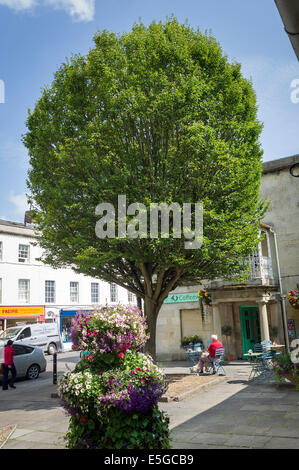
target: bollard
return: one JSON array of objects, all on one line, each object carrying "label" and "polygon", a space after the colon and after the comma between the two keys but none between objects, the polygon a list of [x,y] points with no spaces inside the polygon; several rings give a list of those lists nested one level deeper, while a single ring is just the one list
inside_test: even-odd
[{"label": "bollard", "polygon": [[57,384],[57,353],[54,353],[53,356],[53,384]]}]

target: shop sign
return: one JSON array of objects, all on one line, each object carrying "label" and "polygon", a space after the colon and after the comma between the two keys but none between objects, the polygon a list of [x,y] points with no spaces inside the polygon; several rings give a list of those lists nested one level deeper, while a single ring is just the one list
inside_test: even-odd
[{"label": "shop sign", "polygon": [[173,303],[192,302],[198,302],[198,296],[197,292],[193,293],[184,293],[172,294],[167,297],[164,301],[164,303]]},{"label": "shop sign", "polygon": [[35,316],[44,315],[44,308],[43,306],[31,307],[15,307],[11,306],[13,307],[0,307],[0,317],[14,317],[31,316]]}]

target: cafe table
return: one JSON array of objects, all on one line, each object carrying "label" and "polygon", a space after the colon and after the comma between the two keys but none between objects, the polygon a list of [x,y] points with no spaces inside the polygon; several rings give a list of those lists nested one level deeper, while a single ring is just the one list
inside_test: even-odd
[{"label": "cafe table", "polygon": [[253,353],[249,353],[243,354],[243,356],[248,358],[249,360],[249,362],[254,362],[254,360],[256,360],[261,356],[263,356],[263,352],[251,352]]}]

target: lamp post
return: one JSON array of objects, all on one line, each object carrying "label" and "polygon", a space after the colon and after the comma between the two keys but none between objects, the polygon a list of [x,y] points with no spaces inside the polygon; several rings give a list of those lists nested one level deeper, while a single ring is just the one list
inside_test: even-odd
[{"label": "lamp post", "polygon": [[299,162],[298,162],[294,164],[290,167],[290,174],[294,177],[299,177]]}]

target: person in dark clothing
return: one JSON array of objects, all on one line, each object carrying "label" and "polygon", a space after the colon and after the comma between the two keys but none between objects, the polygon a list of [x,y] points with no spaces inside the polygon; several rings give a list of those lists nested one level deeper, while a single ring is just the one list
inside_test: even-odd
[{"label": "person in dark clothing", "polygon": [[10,387],[15,389],[14,383],[16,376],[16,369],[15,367],[13,357],[14,359],[14,350],[12,347],[13,341],[9,340],[7,343],[6,347],[4,349],[4,360],[3,367],[4,369],[2,381],[2,386],[3,390],[7,390],[8,388],[8,380],[9,370],[11,373],[11,379],[9,385]]}]

